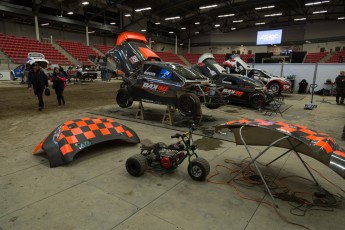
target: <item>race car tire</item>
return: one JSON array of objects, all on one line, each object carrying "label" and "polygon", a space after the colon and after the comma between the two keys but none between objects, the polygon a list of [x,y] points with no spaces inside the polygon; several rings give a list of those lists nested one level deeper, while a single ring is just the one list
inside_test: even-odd
[{"label": "race car tire", "polygon": [[116,96],[116,101],[118,105],[122,108],[126,108],[130,107],[133,103],[133,101],[132,97],[130,97],[128,90],[126,88],[122,88],[118,90]]},{"label": "race car tire", "polygon": [[211,98],[211,102],[210,103],[206,103],[205,106],[209,109],[216,109],[220,107],[221,106],[220,102],[222,95],[222,93],[218,90],[217,89],[215,93],[216,97],[217,98]]},{"label": "race car tire", "polygon": [[147,162],[146,157],[140,154],[136,154],[127,159],[126,164],[126,169],[129,174],[135,177],[139,177],[144,174],[148,167],[148,163]]},{"label": "race car tire", "polygon": [[280,91],[281,89],[280,90],[280,85],[278,83],[274,82],[270,84],[269,87],[270,90],[275,93]]},{"label": "race car tire", "polygon": [[193,180],[200,181],[204,181],[209,173],[210,171],[210,166],[209,162],[206,159],[199,157],[190,162],[187,169],[189,175]]},{"label": "race car tire", "polygon": [[200,100],[195,94],[189,93],[185,93],[187,94],[182,94],[178,99],[178,108],[180,112],[183,116],[190,117],[196,116],[201,114],[201,105]]},{"label": "race car tire", "polygon": [[250,100],[250,106],[255,109],[263,108],[265,106],[266,102],[264,95],[260,94],[256,94],[252,96]]},{"label": "race car tire", "polygon": [[12,80],[17,80],[17,79],[11,71],[10,78]]}]

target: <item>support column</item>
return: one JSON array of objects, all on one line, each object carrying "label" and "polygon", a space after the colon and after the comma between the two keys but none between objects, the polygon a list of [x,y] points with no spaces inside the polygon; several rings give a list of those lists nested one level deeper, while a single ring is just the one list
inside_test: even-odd
[{"label": "support column", "polygon": [[151,45],[152,41],[150,36],[149,41],[149,48],[152,49]]},{"label": "support column", "polygon": [[36,36],[36,40],[40,41],[39,31],[38,22],[38,16],[36,15],[34,16],[35,26]]},{"label": "support column", "polygon": [[188,54],[190,54],[190,39],[188,39]]},{"label": "support column", "polygon": [[89,33],[88,26],[86,26],[86,45],[89,46]]},{"label": "support column", "polygon": [[175,36],[175,54],[177,54],[177,44],[178,40],[177,42],[177,36]]}]

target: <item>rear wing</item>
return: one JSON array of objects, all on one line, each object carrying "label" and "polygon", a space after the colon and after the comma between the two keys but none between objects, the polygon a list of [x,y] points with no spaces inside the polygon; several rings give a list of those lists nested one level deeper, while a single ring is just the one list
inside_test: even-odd
[{"label": "rear wing", "polygon": [[115,61],[117,70],[120,70],[124,72],[127,77],[139,69],[145,61],[159,61],[161,60],[157,54],[155,53],[146,45],[148,42],[145,36],[141,34],[133,32],[122,32],[118,37],[116,42],[116,46],[105,55],[112,57]]}]

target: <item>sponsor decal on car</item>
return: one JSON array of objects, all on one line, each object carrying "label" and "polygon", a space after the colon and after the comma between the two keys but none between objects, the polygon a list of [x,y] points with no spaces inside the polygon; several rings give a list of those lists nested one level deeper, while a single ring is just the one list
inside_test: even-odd
[{"label": "sponsor decal on car", "polygon": [[165,93],[167,92],[169,88],[167,86],[161,85],[150,83],[144,83],[142,87],[144,89],[145,89],[161,92],[161,93]]},{"label": "sponsor decal on car", "polygon": [[138,57],[134,55],[135,56],[130,57],[129,59],[132,65],[133,64],[139,62],[139,61]]},{"label": "sponsor decal on car", "polygon": [[227,89],[225,89],[221,92],[223,93],[221,94],[232,95],[240,97],[245,93],[242,91]]}]

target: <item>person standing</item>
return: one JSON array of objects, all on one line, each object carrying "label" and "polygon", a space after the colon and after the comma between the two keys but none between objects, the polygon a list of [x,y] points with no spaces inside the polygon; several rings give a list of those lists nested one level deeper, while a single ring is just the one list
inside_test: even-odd
[{"label": "person standing", "polygon": [[65,104],[65,100],[63,94],[64,89],[66,86],[66,78],[63,73],[61,73],[58,67],[55,67],[51,76],[51,80],[53,83],[53,88],[55,91],[57,98],[59,106],[61,106],[61,101],[64,106]]},{"label": "person standing", "polygon": [[[344,104],[345,90],[345,71],[340,71],[340,75],[338,77],[337,76],[335,81],[336,85],[336,103],[339,104],[339,101],[341,105],[342,104]],[[340,97],[340,101],[339,100]]]},{"label": "person standing", "polygon": [[48,87],[48,78],[47,76],[41,68],[38,63],[34,63],[33,62],[32,67],[28,75],[28,86],[29,90],[34,90],[34,94],[37,96],[38,100],[38,109],[40,112],[44,108],[43,93],[46,87],[47,89]]}]

